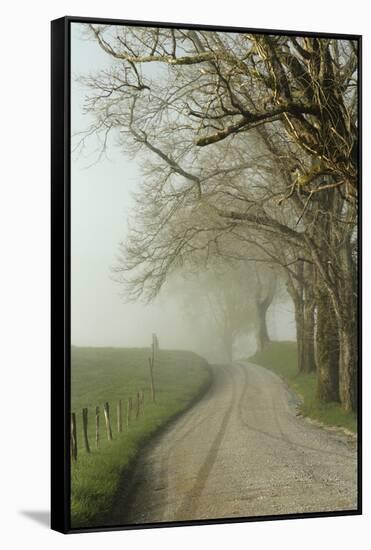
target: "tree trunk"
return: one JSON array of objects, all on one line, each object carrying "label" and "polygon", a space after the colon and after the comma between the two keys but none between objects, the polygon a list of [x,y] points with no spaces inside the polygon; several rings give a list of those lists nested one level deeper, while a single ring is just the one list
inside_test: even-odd
[{"label": "tree trunk", "polygon": [[326,289],[321,286],[317,289],[317,324],[316,337],[317,359],[317,397],[326,402],[339,401],[339,349],[338,328],[335,314],[331,299]]},{"label": "tree trunk", "polygon": [[296,332],[297,348],[297,355],[298,371],[301,372],[305,361],[304,356],[304,307],[303,301],[298,297],[300,296],[295,296],[294,301],[293,299],[295,311]]},{"label": "tree trunk", "polygon": [[256,342],[257,352],[262,351],[270,341],[267,326],[266,319],[266,315],[268,308],[270,304],[267,305],[265,300],[261,303],[257,303],[256,306],[257,315],[256,324]]},{"label": "tree trunk", "polygon": [[357,407],[357,352],[357,338],[356,331],[349,327],[342,327],[339,331],[340,348],[339,365],[339,387],[340,401],[345,411],[354,411]]},{"label": "tree trunk", "polygon": [[258,272],[256,270],[256,291],[255,298],[256,320],[256,351],[259,352],[263,350],[270,341],[266,320],[267,311],[273,300],[276,287],[276,275],[273,273],[263,285]]},{"label": "tree trunk", "polygon": [[301,371],[307,373],[311,373],[316,371],[315,348],[315,308],[314,304],[305,307],[305,312],[303,324],[303,333],[302,356]]},{"label": "tree trunk", "polygon": [[339,386],[340,400],[343,408],[347,411],[356,410],[358,397],[357,392],[358,343],[357,338],[357,294],[358,296],[356,267],[352,258],[350,241],[349,238],[339,252],[339,261],[342,271],[338,293],[339,297],[337,311],[338,316],[339,332],[340,355],[339,360]]},{"label": "tree trunk", "polygon": [[328,290],[331,296],[332,302],[332,309],[335,313],[337,322],[339,354],[338,359],[338,371],[339,398],[343,409],[347,411],[355,410],[357,406],[357,374],[358,358],[357,325],[357,281],[356,268],[351,251],[350,236],[348,236],[337,249],[336,261],[330,264],[331,270],[331,285],[328,284]]},{"label": "tree trunk", "polygon": [[326,401],[340,400],[342,408],[347,411],[355,410],[357,403],[357,264],[356,256],[358,251],[355,240],[356,235],[355,222],[357,213],[355,204],[345,201],[342,195],[334,189],[329,189],[313,198],[311,223],[313,230],[312,234],[308,233],[304,236],[316,268],[317,329],[316,334],[317,350],[318,396]]},{"label": "tree trunk", "polygon": [[313,270],[312,266],[306,266],[305,284],[304,289],[303,332],[302,336],[303,340],[302,345],[302,356],[301,371],[307,373],[316,372],[315,349],[314,339],[315,337],[315,303],[313,289]]},{"label": "tree trunk", "polygon": [[303,301],[297,294],[293,300],[295,311],[297,350],[298,372],[309,373],[316,371],[315,350],[315,344],[314,340],[315,336],[315,316],[314,318],[315,307],[314,300],[310,303]]},{"label": "tree trunk", "polygon": [[[314,331],[314,310],[312,319],[306,306],[306,302],[305,297],[308,297],[309,293],[304,291],[304,269],[303,262],[297,262],[295,268],[295,272],[291,269],[292,273],[287,272],[287,289],[293,301],[295,312],[297,351],[297,366],[299,372],[311,372],[315,360],[311,354],[313,350],[314,355],[314,333],[310,342],[310,333],[311,327]],[[309,325],[313,319],[313,327]]]}]

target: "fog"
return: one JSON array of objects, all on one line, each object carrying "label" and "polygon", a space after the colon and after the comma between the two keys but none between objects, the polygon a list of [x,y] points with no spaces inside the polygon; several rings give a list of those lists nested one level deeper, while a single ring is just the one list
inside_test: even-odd
[{"label": "fog", "polygon": [[[128,303],[123,293],[123,289],[113,278],[111,269],[115,262],[119,243],[126,240],[128,219],[134,213],[135,205],[132,197],[143,177],[138,160],[124,155],[118,147],[109,146],[107,154],[99,159],[93,143],[85,148],[84,154],[72,153],[71,184],[71,324],[72,344],[80,346],[116,346],[131,347],[150,346],[152,332],[157,333],[162,348],[190,349],[211,357],[218,354],[217,336],[210,320],[210,313],[198,299],[184,307],[184,297],[182,293],[182,278],[175,284],[165,285],[157,298],[148,304],[139,301]],[[72,77],[108,67],[109,57],[94,43],[83,39],[78,24],[72,24]],[[282,289],[279,298],[274,300],[268,311],[267,322],[270,337],[274,340],[295,340],[295,326],[292,303]],[[89,123],[89,115],[83,115],[84,88],[72,78],[72,133],[85,129]],[[237,336],[234,345],[234,356],[242,356],[253,353],[255,349],[253,329],[249,334]],[[189,315],[189,308],[193,309],[193,317]]]}]

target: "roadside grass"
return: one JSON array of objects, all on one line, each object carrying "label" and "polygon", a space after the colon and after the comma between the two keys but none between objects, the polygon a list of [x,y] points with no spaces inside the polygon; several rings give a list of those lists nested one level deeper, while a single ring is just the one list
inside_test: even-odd
[{"label": "roadside grass", "polygon": [[297,346],[295,342],[271,342],[264,350],[249,358],[250,361],[270,369],[278,375],[302,398],[303,402],[300,408],[300,412],[305,416],[315,419],[327,425],[345,428],[353,432],[357,432],[357,419],[355,414],[343,411],[338,403],[326,403],[322,402],[316,398],[316,378],[315,374],[303,374],[298,372],[297,365]]},{"label": "roadside grass", "polygon": [[[71,464],[71,523],[73,528],[99,525],[100,520],[110,509],[124,471],[128,470],[141,447],[151,434],[168,422],[170,418],[187,408],[193,400],[205,390],[211,380],[206,361],[192,352],[182,351],[158,351],[154,372],[156,391],[156,404],[150,400],[148,357],[150,353],[149,349],[93,348],[84,348],[72,347],[71,356],[71,410],[76,413],[78,449],[78,461]],[[141,389],[144,389],[144,415],[136,419],[134,414],[128,430],[126,424],[127,399]],[[90,455],[82,448],[82,415],[80,410],[84,407],[88,407],[88,434],[91,451]],[[109,402],[113,441],[108,441],[105,430],[103,411],[103,402]],[[100,449],[95,447],[95,408],[98,404],[100,408]],[[120,398],[122,402],[123,430],[121,434],[117,432],[116,404]]]}]

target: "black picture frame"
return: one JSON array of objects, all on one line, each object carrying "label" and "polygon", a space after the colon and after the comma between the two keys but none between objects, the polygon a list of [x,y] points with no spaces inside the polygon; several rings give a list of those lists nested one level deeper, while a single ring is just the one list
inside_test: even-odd
[{"label": "black picture frame", "polygon": [[[362,183],[362,36],[355,34],[317,33],[301,31],[245,28],[176,23],[65,16],[51,22],[51,528],[62,533],[72,533],[170,527],[190,525],[220,524],[307,518],[358,515],[362,514],[362,364],[361,356],[362,342],[362,254],[358,253],[358,280],[360,292],[358,302],[358,333],[359,355],[358,382],[359,394],[357,414],[358,418],[358,505],[356,510],[342,511],[300,513],[239,518],[228,518],[100,527],[72,528],[70,520],[70,380],[70,357],[71,339],[70,330],[71,302],[70,253],[71,231],[70,196],[71,102],[71,73],[70,69],[71,55],[70,32],[71,23],[83,23],[178,28],[224,32],[305,36],[311,37],[348,39],[356,41],[358,45],[359,78],[358,82],[359,98],[358,102],[359,142],[360,146],[358,156],[360,179]],[[358,213],[358,235],[359,251],[362,251],[362,193],[360,193]]]}]

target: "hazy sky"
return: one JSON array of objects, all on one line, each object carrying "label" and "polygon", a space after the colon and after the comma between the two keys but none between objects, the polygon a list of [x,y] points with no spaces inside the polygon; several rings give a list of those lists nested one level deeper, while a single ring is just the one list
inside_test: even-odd
[{"label": "hazy sky", "polygon": [[[124,240],[127,232],[127,218],[134,206],[131,196],[141,176],[136,161],[128,159],[118,148],[112,146],[109,150],[109,159],[103,158],[93,165],[96,155],[79,156],[72,154],[71,207],[71,314],[72,343],[76,345],[138,346],[149,345],[152,332],[157,332],[162,347],[172,347],[195,348],[199,346],[184,324],[182,312],[174,299],[162,295],[154,304],[146,305],[141,303],[127,304],[120,295],[122,288],[110,279],[110,268],[114,263],[120,241]],[[73,77],[107,67],[111,59],[94,43],[82,38],[80,23],[72,26],[72,45],[71,49],[72,65],[72,132],[86,128],[90,120],[82,114],[82,104],[85,92]],[[269,326],[275,338],[287,339],[295,337],[291,307],[283,304],[271,312]]]},{"label": "hazy sky", "polygon": [[[158,303],[149,305],[126,303],[120,295],[122,291],[119,285],[111,280],[110,270],[118,250],[118,243],[125,238],[127,227],[127,217],[133,207],[131,195],[140,177],[137,162],[127,159],[118,148],[110,147],[109,159],[105,158],[92,165],[97,155],[72,156],[71,205],[71,279],[72,343],[78,345],[93,345],[132,346],[149,345],[152,332],[156,331],[164,346],[176,348],[180,334],[184,333],[182,314],[170,299],[159,298]],[[95,44],[82,38],[80,24],[72,24],[72,132],[85,128],[90,120],[82,114],[82,104],[85,92],[79,83],[75,82],[75,76],[109,66],[110,58]]]}]

